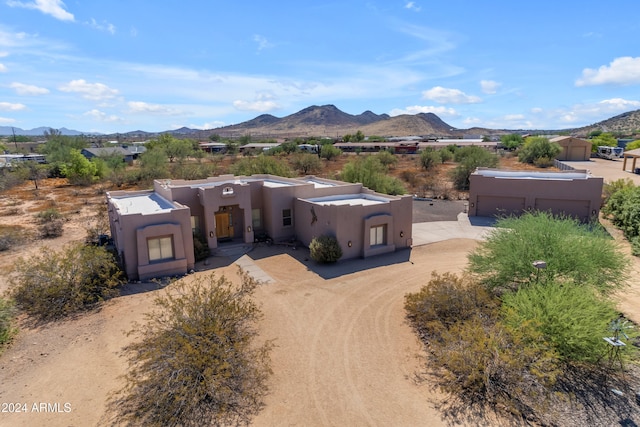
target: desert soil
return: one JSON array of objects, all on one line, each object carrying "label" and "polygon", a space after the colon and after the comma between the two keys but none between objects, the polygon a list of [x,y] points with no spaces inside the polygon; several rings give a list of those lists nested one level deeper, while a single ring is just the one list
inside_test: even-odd
[{"label": "desert soil", "polygon": [[[389,426],[497,425],[497,419],[448,418],[437,407],[448,399],[419,377],[424,370],[425,354],[421,344],[405,320],[403,306],[405,294],[416,291],[428,281],[432,272],[461,272],[467,264],[466,256],[479,242],[466,239],[456,239],[417,247],[382,258],[341,262],[334,266],[321,267],[310,261],[305,248],[257,247],[247,255],[274,280],[259,287],[255,296],[265,315],[259,325],[262,340],[274,340],[270,389],[265,408],[254,420],[253,426],[351,426],[370,425]],[[33,327],[23,321],[13,343],[0,357],[0,398],[1,410],[16,404],[27,412],[17,413],[0,412],[0,426],[81,426],[104,425],[113,414],[106,413],[107,396],[124,385],[121,377],[129,367],[120,350],[135,337],[124,335],[144,319],[144,313],[152,310],[154,297],[164,290],[153,284],[129,284],[125,295],[109,301],[99,310],[69,320]],[[93,194],[87,202],[70,210],[72,219],[62,237],[44,242],[54,251],[68,241],[84,239],[84,226],[104,196]],[[2,198],[2,209],[11,209],[14,214],[0,217],[1,224],[31,225],[34,207],[28,195],[15,205],[16,194]],[[621,297],[620,308],[635,321],[640,323],[639,262],[634,260],[631,289]],[[0,292],[6,289],[7,270],[17,256],[39,252],[43,240],[22,245],[19,251],[0,253]],[[188,281],[196,275],[212,274],[235,277],[237,268],[232,258],[213,258],[207,269],[184,278]],[[56,207],[66,206],[56,188],[64,188],[60,182],[40,191],[52,198],[60,197]]]}]

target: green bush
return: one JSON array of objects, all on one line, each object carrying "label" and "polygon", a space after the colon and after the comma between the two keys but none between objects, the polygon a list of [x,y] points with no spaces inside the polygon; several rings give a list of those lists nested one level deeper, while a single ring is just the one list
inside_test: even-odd
[{"label": "green bush", "polygon": [[337,261],[341,258],[343,253],[340,245],[338,241],[335,237],[327,235],[323,235],[313,239],[309,245],[310,257],[315,261],[321,263],[332,263]]},{"label": "green bush", "polygon": [[43,211],[39,212],[36,216],[37,220],[42,224],[56,220],[62,219],[62,215],[57,209],[52,207],[53,208],[48,208]]},{"label": "green bush", "polygon": [[497,167],[499,160],[498,156],[481,147],[475,146],[468,146],[456,150],[454,153],[454,160],[459,163],[450,173],[455,188],[459,190],[469,190],[469,179],[471,174],[479,167]]},{"label": "green bush", "polygon": [[210,254],[210,250],[208,246],[206,239],[198,232],[194,232],[193,235],[194,251],[195,261],[201,261],[207,258]]},{"label": "green bush", "polygon": [[140,339],[123,348],[131,366],[125,377],[126,385],[108,402],[114,425],[185,426],[198,426],[249,425],[252,417],[264,407],[263,399],[268,391],[270,341],[260,345],[256,344],[258,333],[256,323],[262,316],[258,306],[251,298],[258,283],[242,272],[241,283],[237,286],[223,276],[218,279],[215,275],[197,276],[192,282],[180,281],[155,299],[156,310],[145,315],[147,324],[135,325],[130,334],[134,334]]},{"label": "green bush", "polygon": [[534,285],[522,287],[517,292],[507,293],[502,296],[502,311],[505,323],[514,329],[527,322],[535,322],[535,328],[556,351],[565,362],[585,362],[596,363],[603,359],[609,349],[602,337],[611,336],[609,328],[612,321],[617,318],[618,314],[613,303],[597,294],[591,289],[586,289],[578,284],[551,281]]},{"label": "green bush", "polygon": [[293,174],[287,163],[273,156],[267,156],[261,153],[260,155],[249,157],[245,157],[234,163],[231,167],[231,174],[239,175],[268,174],[286,177],[291,177]]},{"label": "green bush", "polygon": [[[595,289],[606,295],[615,291],[626,285],[628,260],[615,241],[600,228],[581,224],[576,220],[571,218],[555,217],[546,212],[528,212],[521,216],[500,219],[491,234],[469,256],[469,271],[477,276],[489,288],[516,289],[520,286],[541,281],[552,281],[560,279]],[[546,268],[539,270],[532,265],[535,260],[542,260],[546,262]]]},{"label": "green bush", "polygon": [[533,164],[541,159],[546,159],[542,162],[552,162],[562,150],[561,146],[554,142],[550,142],[547,138],[541,137],[528,137],[524,144],[518,151],[518,157],[520,162],[524,163]]},{"label": "green bush", "polygon": [[38,229],[40,238],[46,239],[59,237],[63,234],[64,228],[64,220],[55,220],[41,224]]},{"label": "green bush", "polygon": [[74,244],[61,251],[53,251],[43,248],[40,253],[34,255],[27,259],[20,258],[14,265],[14,271],[10,278],[10,295],[14,300],[18,308],[42,321],[54,320],[95,307],[105,300],[118,294],[117,286],[122,283],[122,274],[112,254],[102,247],[88,246],[81,244]]}]

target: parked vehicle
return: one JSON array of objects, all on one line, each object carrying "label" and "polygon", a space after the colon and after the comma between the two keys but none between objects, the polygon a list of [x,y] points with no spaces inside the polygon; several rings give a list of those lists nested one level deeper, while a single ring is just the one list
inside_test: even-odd
[{"label": "parked vehicle", "polygon": [[597,153],[598,157],[607,159],[612,160],[622,157],[624,149],[621,147],[601,146],[597,146]]}]

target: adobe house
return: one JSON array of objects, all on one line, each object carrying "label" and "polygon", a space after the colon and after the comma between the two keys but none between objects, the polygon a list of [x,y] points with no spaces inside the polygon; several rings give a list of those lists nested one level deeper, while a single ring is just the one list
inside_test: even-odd
[{"label": "adobe house", "polygon": [[603,178],[593,176],[584,170],[553,172],[509,171],[485,168],[478,168],[470,177],[468,216],[500,216],[519,215],[526,211],[549,211],[555,215],[564,215],[573,217],[585,223],[598,219],[602,198]]},{"label": "adobe house", "polygon": [[252,244],[257,234],[267,233],[274,241],[295,239],[308,247],[313,238],[329,233],[337,238],[343,250],[343,259],[372,256],[410,247],[412,243],[412,196],[391,196],[374,192],[357,183],[348,183],[309,176],[302,178],[286,178],[269,175],[238,176],[223,175],[202,180],[155,180],[153,190],[140,192],[116,191],[107,193],[108,211],[112,237],[129,279],[143,280],[164,275],[184,274],[194,267],[193,234],[197,233],[204,238],[212,251],[229,243]]},{"label": "adobe house", "polygon": [[561,146],[562,150],[556,158],[557,160],[564,161],[588,161],[591,156],[592,145],[590,141],[584,139],[568,136],[560,136],[550,139],[550,141],[558,144]]}]

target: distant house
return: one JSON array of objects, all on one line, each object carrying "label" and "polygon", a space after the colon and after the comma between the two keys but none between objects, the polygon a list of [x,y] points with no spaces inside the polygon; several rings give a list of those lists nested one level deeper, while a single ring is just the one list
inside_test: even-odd
[{"label": "distant house", "polygon": [[134,154],[126,148],[120,147],[100,147],[96,148],[83,148],[80,153],[85,157],[90,160],[96,157],[106,157],[114,155],[122,156],[124,162],[131,164],[134,159]]},{"label": "distant house", "polygon": [[112,237],[129,278],[142,280],[165,275],[183,274],[194,267],[193,235],[200,235],[212,251],[229,244],[252,244],[258,236],[267,235],[277,242],[295,239],[307,247],[315,237],[327,234],[336,236],[343,250],[343,259],[373,256],[411,247],[412,241],[412,197],[386,195],[374,192],[357,183],[348,183],[309,176],[302,178],[286,178],[268,175],[236,176],[225,175],[202,180],[156,180],[152,191],[115,191],[107,193],[108,211]]},{"label": "distant house", "polygon": [[563,215],[573,217],[585,223],[598,218],[600,209],[603,184],[603,178],[594,176],[583,170],[555,172],[508,171],[484,168],[479,168],[470,175],[469,204],[468,215],[489,217],[519,215],[527,211],[548,211],[555,215]]},{"label": "distant house", "polygon": [[591,156],[591,151],[592,145],[590,141],[584,139],[568,136],[558,136],[550,139],[550,142],[556,143],[561,146],[562,150],[556,158],[562,161],[588,161]]},{"label": "distant house", "polygon": [[218,142],[200,142],[199,145],[200,149],[206,152],[211,153],[221,153],[225,152],[227,148],[227,144]]}]

